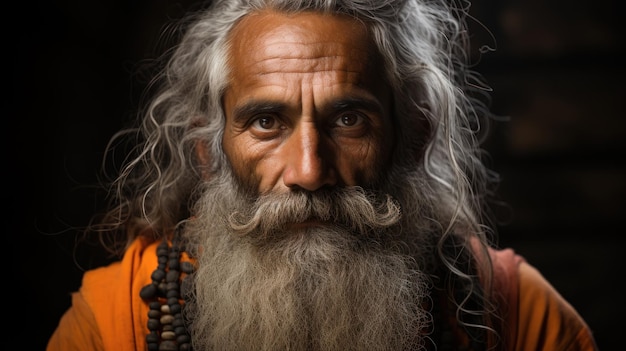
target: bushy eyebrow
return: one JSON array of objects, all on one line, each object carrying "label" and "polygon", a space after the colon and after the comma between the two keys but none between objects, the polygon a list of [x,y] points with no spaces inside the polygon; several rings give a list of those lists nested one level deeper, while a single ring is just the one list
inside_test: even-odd
[{"label": "bushy eyebrow", "polygon": [[[335,113],[340,111],[351,110],[362,110],[371,112],[377,114],[383,114],[383,108],[379,101],[375,99],[367,97],[351,96],[335,99],[324,105],[321,111],[319,111],[322,115]],[[281,114],[290,108],[285,104],[280,102],[269,100],[250,100],[234,108],[232,114],[234,122],[245,123],[252,115],[261,114]]]},{"label": "bushy eyebrow", "polygon": [[[384,110],[382,106],[378,100],[372,98],[353,96],[345,97],[334,100],[327,106],[324,106],[323,113],[340,111],[347,110],[363,110],[368,111],[379,114],[383,114]],[[327,111],[330,109],[332,111]]]},{"label": "bushy eyebrow", "polygon": [[251,116],[255,114],[263,113],[272,114],[282,113],[288,108],[285,104],[279,102],[268,100],[250,100],[241,105],[237,106],[233,109],[232,115],[235,122],[244,122]]}]

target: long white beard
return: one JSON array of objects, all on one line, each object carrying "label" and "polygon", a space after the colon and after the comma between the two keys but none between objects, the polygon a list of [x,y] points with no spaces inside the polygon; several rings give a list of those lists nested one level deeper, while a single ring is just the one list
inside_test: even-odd
[{"label": "long white beard", "polygon": [[[189,316],[194,350],[414,350],[423,347],[423,333],[431,316],[421,307],[428,293],[426,276],[418,269],[413,246],[410,256],[401,238],[393,238],[393,232],[399,230],[391,209],[373,205],[369,209],[378,209],[379,215],[368,227],[368,233],[357,233],[349,218],[338,219],[331,209],[330,223],[291,231],[285,230],[280,219],[265,222],[260,218],[272,206],[257,207],[257,214],[241,196],[226,173],[212,181],[197,208],[196,216],[187,226],[185,237],[193,247],[197,247],[197,270],[194,276],[194,295]],[[318,219],[324,216],[325,209],[308,213]],[[234,211],[243,215],[243,219],[233,216]],[[364,212],[354,207],[355,214]],[[264,222],[252,225],[254,221]]]}]

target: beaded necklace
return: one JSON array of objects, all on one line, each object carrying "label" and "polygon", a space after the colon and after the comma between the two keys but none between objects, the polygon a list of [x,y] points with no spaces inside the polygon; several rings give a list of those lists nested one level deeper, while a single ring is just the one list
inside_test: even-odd
[{"label": "beaded necklace", "polygon": [[188,295],[190,282],[189,275],[194,272],[194,267],[189,261],[180,261],[183,251],[178,234],[175,235],[171,247],[165,238],[157,248],[158,265],[151,277],[153,282],[143,287],[140,293],[141,298],[149,304],[148,320],[148,328],[149,332],[146,337],[147,349],[151,351],[192,351],[191,339],[182,316],[184,305],[184,298]]}]

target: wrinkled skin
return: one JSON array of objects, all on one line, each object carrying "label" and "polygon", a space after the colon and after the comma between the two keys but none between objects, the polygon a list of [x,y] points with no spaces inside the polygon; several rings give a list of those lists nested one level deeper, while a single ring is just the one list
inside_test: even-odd
[{"label": "wrinkled skin", "polygon": [[247,16],[232,29],[230,56],[231,77],[222,101],[227,121],[223,139],[223,148],[237,178],[249,191],[259,194],[271,192],[283,193],[292,190],[314,191],[324,187],[343,186],[362,186],[367,188],[377,181],[390,159],[393,140],[391,113],[391,92],[383,77],[382,62],[364,25],[348,17],[303,13],[291,15],[268,11]]}]

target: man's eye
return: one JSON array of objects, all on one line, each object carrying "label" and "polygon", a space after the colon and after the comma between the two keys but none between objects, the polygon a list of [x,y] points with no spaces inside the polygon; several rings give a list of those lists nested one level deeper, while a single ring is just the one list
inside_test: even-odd
[{"label": "man's eye", "polygon": [[336,121],[336,125],[340,127],[351,127],[359,125],[363,123],[364,122],[364,118],[360,114],[354,113],[343,113]]},{"label": "man's eye", "polygon": [[260,129],[268,130],[277,128],[279,126],[274,117],[270,116],[264,116],[262,117],[257,118],[252,122],[251,126],[255,128]]}]

